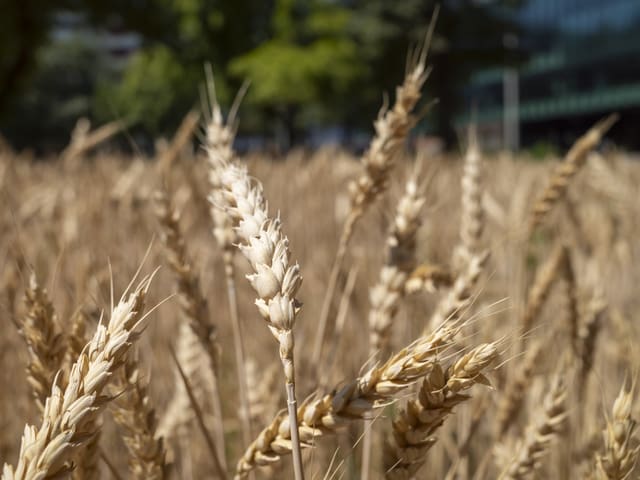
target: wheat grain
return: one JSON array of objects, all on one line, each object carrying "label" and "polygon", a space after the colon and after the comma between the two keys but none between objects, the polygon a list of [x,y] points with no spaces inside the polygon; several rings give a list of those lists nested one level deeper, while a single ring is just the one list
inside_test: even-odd
[{"label": "wheat grain", "polygon": [[63,478],[73,471],[72,456],[95,435],[95,419],[111,399],[101,393],[123,361],[125,356],[144,328],[146,318],[143,314],[145,296],[151,279],[146,279],[126,300],[122,299],[114,309],[108,323],[99,325],[96,332],[71,370],[68,383],[64,390],[60,386],[60,373],[56,376],[49,396],[44,403],[41,427],[25,425],[17,466],[4,465],[2,480]]},{"label": "wheat grain", "polygon": [[561,431],[566,420],[567,414],[565,402],[567,394],[566,387],[559,376],[555,376],[552,380],[548,392],[545,397],[542,411],[537,413],[536,423],[531,423],[527,429],[526,436],[521,440],[514,453],[510,463],[500,476],[501,479],[515,480],[528,478],[539,466],[541,459],[545,456],[552,441]]},{"label": "wheat grain", "polygon": [[426,461],[426,454],[435,441],[433,435],[446,419],[457,405],[471,398],[462,392],[478,383],[489,384],[483,372],[498,357],[497,344],[482,344],[456,361],[446,370],[437,362],[423,381],[416,400],[412,400],[393,420],[393,439],[386,444],[385,453],[386,479],[406,479],[413,478]]},{"label": "wheat grain", "polygon": [[597,123],[590,130],[577,140],[568,152],[562,162],[555,170],[552,174],[548,184],[534,204],[531,214],[529,225],[529,232],[533,232],[543,221],[554,206],[566,193],[569,183],[586,161],[588,153],[600,142],[602,137],[611,127],[617,121],[618,115],[612,115]]},{"label": "wheat grain", "polygon": [[318,365],[321,359],[323,345],[327,323],[338,279],[355,227],[366,211],[386,189],[395,161],[405,142],[410,130],[416,121],[412,113],[421,97],[421,92],[430,72],[425,63],[438,12],[436,7],[424,44],[412,54],[403,83],[396,90],[396,97],[394,105],[390,110],[383,106],[374,125],[376,133],[361,160],[364,170],[363,174],[356,180],[349,183],[350,211],[344,223],[323,301],[313,348],[311,360],[312,365]]},{"label": "wheat grain", "polygon": [[287,238],[282,232],[279,218],[269,218],[267,205],[260,185],[251,182],[246,168],[236,164],[229,164],[224,167],[221,177],[221,181],[231,206],[228,211],[233,215],[237,225],[236,232],[242,243],[238,247],[252,266],[254,273],[246,276],[258,295],[256,305],[271,332],[280,344],[279,352],[285,376],[294,458],[294,467],[296,480],[304,479],[297,425],[296,412],[294,350],[294,337],[293,328],[301,305],[295,297],[302,281],[298,264],[291,265],[289,259],[290,255]]},{"label": "wheat grain", "polygon": [[[243,439],[246,444],[250,441],[251,431],[251,413],[249,395],[249,385],[245,376],[246,371],[244,345],[242,329],[239,319],[235,283],[235,270],[234,263],[235,245],[238,241],[234,228],[234,222],[230,215],[228,210],[230,206],[221,181],[221,176],[225,166],[234,161],[236,157],[233,148],[233,141],[235,137],[235,127],[233,117],[228,123],[224,122],[221,110],[213,92],[210,99],[211,105],[210,118],[206,128],[206,146],[207,158],[209,165],[210,201],[210,213],[213,223],[213,235],[223,252],[223,258],[231,322],[233,330],[234,348],[236,363],[236,374],[238,386],[240,403],[240,418],[242,423]],[[213,79],[209,81],[210,89],[214,89]]]},{"label": "wheat grain", "polygon": [[[371,411],[387,404],[401,391],[429,373],[436,361],[436,356],[448,346],[459,329],[459,325],[447,324],[442,326],[433,333],[418,340],[394,355],[383,364],[372,367],[365,374],[326,394],[307,400],[298,410],[300,442],[306,448],[314,445],[318,437],[334,434],[343,426],[352,420],[367,418]],[[279,462],[281,457],[291,453],[292,445],[288,420],[281,412],[248,448],[238,463],[235,478],[242,478],[258,466],[273,464]]]},{"label": "wheat grain", "polygon": [[393,321],[405,292],[405,285],[409,276],[415,269],[416,234],[420,226],[419,216],[425,200],[419,194],[416,179],[413,178],[407,182],[405,193],[398,204],[397,211],[391,231],[387,239],[387,260],[381,270],[377,284],[370,290],[371,309],[369,315],[370,341],[370,353],[383,351],[389,343],[389,336]]},{"label": "wheat grain", "polygon": [[465,269],[458,277],[451,288],[447,293],[439,302],[430,320],[430,328],[434,328],[446,322],[455,321],[464,313],[464,309],[469,306],[472,300],[473,291],[477,284],[485,264],[489,256],[488,251],[471,257]]},{"label": "wheat grain", "polygon": [[462,193],[460,231],[460,242],[455,249],[452,263],[460,270],[479,250],[479,246],[484,226],[484,216],[482,202],[482,158],[478,143],[476,128],[474,124],[469,128],[467,149],[464,160],[464,168],[461,182],[462,186]]},{"label": "wheat grain", "polygon": [[117,395],[110,406],[115,420],[122,430],[124,442],[129,452],[129,460],[130,478],[141,480],[145,479],[154,480],[160,480],[165,478],[166,469],[165,464],[165,452],[162,438],[156,436],[157,419],[148,394],[148,383],[142,377],[138,361],[134,349],[124,358],[124,363],[115,376],[113,391]]},{"label": "wheat grain", "polygon": [[618,480],[623,480],[629,477],[636,463],[640,449],[640,443],[634,433],[636,426],[636,421],[631,418],[631,411],[633,398],[632,389],[624,383],[613,405],[612,419],[607,421],[607,427],[604,433],[604,452],[597,456],[597,475],[599,479]]},{"label": "wheat grain", "polygon": [[529,290],[525,311],[522,320],[522,326],[525,333],[529,331],[540,312],[551,290],[552,285],[556,280],[563,265],[567,251],[562,245],[558,244],[554,249],[549,258],[537,271],[534,282]]},{"label": "wheat grain", "polygon": [[45,290],[40,287],[34,274],[30,276],[29,286],[25,292],[25,301],[27,308],[26,316],[20,317],[19,331],[27,344],[29,351],[29,363],[27,367],[27,380],[32,389],[32,393],[39,410],[43,410],[45,401],[51,390],[52,383],[57,372],[63,365],[66,349],[66,343],[57,316]]}]

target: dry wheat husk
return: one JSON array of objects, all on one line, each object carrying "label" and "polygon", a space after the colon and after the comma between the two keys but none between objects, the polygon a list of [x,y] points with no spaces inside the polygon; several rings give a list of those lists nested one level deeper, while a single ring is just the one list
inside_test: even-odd
[{"label": "dry wheat husk", "polygon": [[427,453],[436,440],[433,435],[439,429],[456,406],[470,398],[464,392],[476,384],[490,384],[483,373],[498,356],[497,344],[482,344],[460,358],[445,369],[439,363],[435,364],[430,373],[426,375],[416,399],[409,402],[404,409],[393,420],[392,439],[387,444],[385,450],[385,478],[398,480],[409,479],[416,475],[425,462]]},{"label": "dry wheat husk", "polygon": [[[436,361],[437,355],[449,346],[460,326],[448,324],[442,326],[433,333],[420,339],[393,356],[383,364],[372,367],[363,375],[329,393],[307,400],[297,411],[299,426],[300,441],[303,447],[312,447],[317,441],[317,437],[334,434],[343,426],[353,420],[367,418],[372,411],[391,402],[398,393],[430,372]],[[279,462],[283,456],[291,453],[291,444],[289,424],[285,415],[281,412],[248,448],[237,464],[236,478],[242,478],[258,466],[268,465]]]},{"label": "dry wheat husk", "polygon": [[622,387],[613,405],[612,418],[607,421],[607,426],[604,432],[604,451],[597,455],[597,463],[596,478],[604,480],[623,480],[629,477],[637,461],[640,450],[640,443],[634,434],[637,424],[631,416],[633,397],[631,387],[625,383]]},{"label": "dry wheat husk", "polygon": [[111,405],[111,409],[114,419],[119,426],[123,434],[123,440],[129,452],[129,464],[130,478],[140,480],[163,480],[166,474],[165,451],[162,438],[156,435],[157,419],[148,394],[148,381],[142,378],[139,362],[134,350],[125,357],[124,363],[116,374],[113,389],[116,396]]},{"label": "dry wheat husk", "polygon": [[2,480],[27,480],[61,478],[69,475],[73,469],[72,457],[96,434],[96,419],[112,398],[104,395],[103,391],[124,360],[130,348],[140,335],[145,326],[144,303],[150,280],[146,278],[127,299],[123,298],[113,310],[108,323],[99,325],[94,335],[72,368],[67,385],[63,390],[60,385],[60,373],[56,376],[50,394],[45,403],[40,427],[26,425],[16,467],[4,464]]},{"label": "dry wheat husk", "polygon": [[528,426],[524,437],[518,443],[507,466],[500,475],[500,479],[509,480],[517,480],[529,478],[539,466],[542,458],[547,454],[551,443],[563,429],[567,416],[567,409],[566,404],[567,390],[560,376],[556,375],[552,380],[541,410],[535,413],[536,416]]},{"label": "dry wheat husk", "polygon": [[49,395],[54,378],[59,369],[63,367],[66,350],[66,340],[62,332],[57,315],[45,289],[41,288],[34,273],[30,278],[29,285],[25,292],[25,302],[28,310],[24,317],[19,317],[19,331],[27,344],[29,351],[29,362],[27,368],[27,380],[32,389],[33,397],[41,413],[43,409],[45,400]]}]

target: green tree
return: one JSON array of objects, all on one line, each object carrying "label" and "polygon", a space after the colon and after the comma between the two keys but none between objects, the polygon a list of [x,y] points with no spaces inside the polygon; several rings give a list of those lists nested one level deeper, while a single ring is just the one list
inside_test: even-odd
[{"label": "green tree", "polygon": [[329,121],[339,121],[338,112],[330,107],[338,99],[342,99],[353,82],[362,74],[362,64],[355,41],[348,35],[347,26],[351,17],[351,11],[334,3],[320,1],[309,4],[292,0],[277,0],[273,12],[271,26],[271,39],[232,61],[229,70],[234,77],[248,79],[253,83],[247,101],[262,108],[268,117],[275,118],[285,134],[288,145],[296,141],[298,129],[310,123],[320,124]]},{"label": "green tree", "polygon": [[23,89],[29,76],[33,71],[36,65],[36,51],[45,42],[52,15],[56,8],[56,4],[47,0],[23,0],[19,1],[3,0],[0,4],[0,54],[0,113],[7,111],[10,105],[10,100]]}]

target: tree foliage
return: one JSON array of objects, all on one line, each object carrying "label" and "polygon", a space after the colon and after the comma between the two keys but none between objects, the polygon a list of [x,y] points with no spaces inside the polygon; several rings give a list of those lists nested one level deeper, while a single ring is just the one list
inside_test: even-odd
[{"label": "tree foliage", "polygon": [[[134,2],[123,0],[23,0],[6,10],[10,15],[0,15],[0,131],[14,135],[38,114],[45,125],[59,114],[59,98],[76,89],[82,101],[76,103],[76,113],[93,116],[99,123],[121,117],[149,136],[170,133],[188,110],[199,101],[198,92],[204,78],[203,64],[212,63],[216,76],[216,87],[221,101],[228,104],[244,80],[252,83],[244,107],[248,111],[242,126],[250,132],[272,135],[274,126],[291,142],[307,129],[324,125],[340,125],[349,129],[369,129],[384,92],[391,94],[401,79],[406,56],[410,46],[422,41],[436,4],[435,0],[405,0],[396,3],[383,0],[141,0]],[[450,143],[452,139],[451,121],[460,108],[459,87],[475,69],[506,62],[502,33],[514,28],[486,4],[471,0],[443,0],[431,57],[434,69],[426,88],[431,97],[441,101],[431,126]],[[64,54],[71,47],[48,36],[57,14],[62,11],[80,12],[89,28],[120,32],[137,32],[141,41],[139,50],[130,59],[125,71],[116,71],[94,51],[94,59]],[[51,81],[51,72],[60,70],[53,62],[86,78],[81,86],[64,74]]]}]

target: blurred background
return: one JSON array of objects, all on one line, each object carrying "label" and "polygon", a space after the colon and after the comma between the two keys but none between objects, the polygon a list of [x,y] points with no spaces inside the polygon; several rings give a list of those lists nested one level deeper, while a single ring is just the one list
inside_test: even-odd
[{"label": "blurred background", "polygon": [[[364,148],[372,132],[371,124],[383,101],[383,92],[392,95],[403,74],[408,49],[423,40],[436,3],[429,0],[214,0],[0,0],[0,135],[15,148],[50,154],[66,146],[77,119],[85,116],[95,125],[121,119],[127,123],[126,134],[115,138],[119,148],[152,151],[157,138],[171,136],[189,110],[200,107],[205,62],[213,66],[218,97],[228,107],[245,79],[252,82],[242,108],[238,150],[285,150],[293,146],[315,147],[334,142],[356,150]],[[417,127],[417,138],[448,148],[457,148],[460,132],[471,119],[477,121],[486,149],[562,150],[599,118],[615,110],[622,118],[607,138],[628,149],[640,149],[640,0],[443,0],[430,55],[433,72],[426,86],[426,100],[439,99]]]}]

